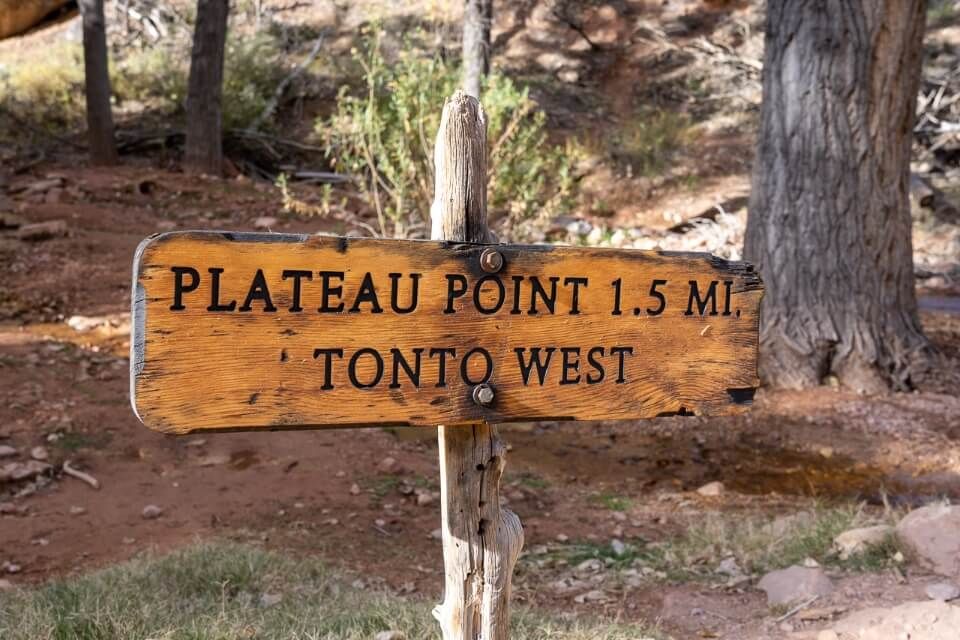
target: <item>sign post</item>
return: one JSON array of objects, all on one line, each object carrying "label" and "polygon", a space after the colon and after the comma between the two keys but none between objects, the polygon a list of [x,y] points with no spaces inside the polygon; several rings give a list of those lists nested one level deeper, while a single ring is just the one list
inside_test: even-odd
[{"label": "sign post", "polygon": [[155,235],[140,244],[134,263],[131,351],[131,402],[139,418],[152,429],[175,434],[214,430],[389,426],[438,426],[445,586],[444,601],[433,610],[446,640],[506,639],[511,576],[524,540],[518,516],[500,507],[499,486],[506,455],[494,424],[508,421],[635,419],[662,415],[721,414],[745,410],[756,388],[761,282],[749,264],[720,260],[706,254],[491,244],[486,211],[486,122],[478,101],[458,91],[445,105],[435,150],[436,179],[431,241],[216,232],[178,232]]},{"label": "sign post", "polygon": [[[500,505],[499,492],[506,451],[495,426],[485,419],[466,425],[438,425],[441,485],[441,523],[445,576],[444,601],[432,611],[440,624],[444,640],[507,640],[509,625],[508,609],[513,569],[519,557],[523,542],[522,528],[518,515]],[[486,197],[487,179],[487,148],[485,115],[477,99],[458,91],[444,106],[435,147],[435,196],[431,211],[432,239],[456,242],[484,243],[490,239],[487,223]],[[504,259],[495,248],[480,254],[480,271],[494,274],[502,269]],[[471,392],[472,399],[480,406],[491,406],[496,398],[495,389],[486,383]]]}]

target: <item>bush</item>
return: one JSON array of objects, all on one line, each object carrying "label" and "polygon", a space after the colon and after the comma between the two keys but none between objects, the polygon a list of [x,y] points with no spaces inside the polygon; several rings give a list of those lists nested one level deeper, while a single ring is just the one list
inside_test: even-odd
[{"label": "bush", "polygon": [[111,65],[111,83],[117,102],[132,100],[158,107],[163,111],[171,113],[178,112],[184,103],[186,94],[189,62],[188,49],[157,46],[134,52]]},{"label": "bush", "polygon": [[[266,33],[259,33],[253,36],[234,35],[231,31],[226,42],[222,104],[224,129],[241,129],[247,127],[262,112],[283,76],[284,70],[276,38]],[[118,100],[135,100],[170,113],[180,112],[185,108],[190,62],[190,47],[188,46],[155,48],[140,51],[123,59],[112,74],[113,88]]]},{"label": "bush", "polygon": [[[423,55],[407,44],[392,63],[385,61],[378,36],[368,36],[353,56],[363,73],[362,91],[340,90],[336,114],[317,123],[317,131],[324,136],[335,169],[358,176],[358,186],[364,198],[377,213],[381,234],[405,237],[426,235],[433,192],[433,147],[444,101],[459,87],[460,67],[435,55]],[[498,222],[501,235],[524,235],[523,225],[535,211],[551,212],[565,205],[574,185],[564,150],[546,144],[545,115],[529,97],[528,91],[501,74],[493,73],[485,82],[482,101],[488,120],[489,167],[488,202],[490,220]]]},{"label": "bush", "polygon": [[241,129],[249,126],[264,109],[284,76],[285,69],[276,37],[262,32],[250,37],[236,36],[228,38],[225,54],[225,60],[223,94],[223,125],[225,129]]},{"label": "bush", "polygon": [[[79,44],[65,43],[53,46],[41,56],[18,60],[6,65],[0,65],[0,90],[3,94],[2,107],[17,119],[46,130],[61,130],[75,126],[82,120],[85,108],[83,87],[84,77],[82,50]],[[4,131],[5,136],[19,132],[19,126],[10,122],[11,131]]]}]

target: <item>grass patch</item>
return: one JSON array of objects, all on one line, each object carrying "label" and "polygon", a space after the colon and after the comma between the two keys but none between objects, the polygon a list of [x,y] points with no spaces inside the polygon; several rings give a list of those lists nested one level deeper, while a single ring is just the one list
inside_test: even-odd
[{"label": "grass patch", "polygon": [[662,173],[668,168],[674,154],[683,147],[693,142],[693,126],[690,118],[687,114],[675,110],[646,108],[640,110],[627,122],[599,143],[602,148],[596,151],[604,151],[620,166],[624,168],[628,176],[653,177]]},{"label": "grass patch", "polygon": [[715,563],[724,557],[734,556],[745,571],[760,573],[802,563],[808,557],[822,564],[858,570],[876,570],[890,563],[897,550],[892,540],[863,554],[842,561],[833,551],[833,539],[839,534],[850,529],[876,524],[877,520],[868,516],[859,504],[829,507],[817,506],[811,510],[774,519],[724,516],[709,516],[690,528],[685,535],[667,545],[667,549],[685,564],[692,566],[706,563]]},{"label": "grass patch", "polygon": [[610,510],[622,512],[629,510],[632,504],[629,498],[614,494],[603,493],[595,494],[589,498],[592,503],[600,505]]},{"label": "grass patch", "polygon": [[[732,557],[745,575],[759,576],[766,572],[800,564],[809,557],[823,565],[859,572],[877,571],[893,565],[899,548],[893,538],[860,554],[842,560],[833,548],[833,539],[844,531],[877,523],[877,518],[869,518],[858,505],[822,507],[780,518],[738,516],[733,514],[707,514],[676,536],[650,543],[638,538],[626,541],[618,553],[609,542],[596,543],[580,542],[551,547],[546,557],[554,565],[575,567],[586,560],[598,559],[609,569],[637,569],[653,580],[664,579],[671,581],[702,580],[728,580],[734,576],[716,571],[722,560]],[[883,520],[891,524],[895,519],[892,515]],[[612,499],[618,496],[599,496]]]},{"label": "grass patch", "polygon": [[[0,636],[6,640],[104,640],[142,638],[173,640],[254,639],[369,640],[378,632],[392,629],[402,631],[409,640],[439,637],[439,630],[430,613],[432,602],[394,597],[386,593],[356,590],[315,560],[288,556],[233,544],[202,544],[161,557],[145,557],[86,576],[52,583],[35,589],[0,592]],[[522,640],[636,640],[649,636],[640,626],[546,617],[521,608],[514,613],[511,638]]]},{"label": "grass patch", "polygon": [[538,475],[527,472],[520,475],[518,479],[519,484],[524,487],[530,489],[542,490],[549,487],[549,481]]},{"label": "grass patch", "polygon": [[63,432],[58,434],[51,444],[59,449],[68,452],[74,452],[86,448],[103,448],[111,441],[111,435],[107,433],[102,433],[94,435],[74,432]]}]

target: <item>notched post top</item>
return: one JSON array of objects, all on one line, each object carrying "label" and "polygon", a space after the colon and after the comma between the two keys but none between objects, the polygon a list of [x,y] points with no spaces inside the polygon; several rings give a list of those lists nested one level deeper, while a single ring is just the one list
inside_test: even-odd
[{"label": "notched post top", "polygon": [[477,99],[458,90],[444,105],[435,146],[435,198],[431,209],[432,237],[450,241],[477,242],[488,242],[486,203],[487,149],[485,112]]}]

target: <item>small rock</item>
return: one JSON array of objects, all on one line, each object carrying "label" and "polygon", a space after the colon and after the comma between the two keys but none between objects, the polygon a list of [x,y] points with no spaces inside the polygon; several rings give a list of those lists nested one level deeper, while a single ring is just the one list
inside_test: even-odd
[{"label": "small rock", "polygon": [[960,507],[943,504],[935,504],[916,509],[903,518],[896,527],[897,538],[906,549],[920,564],[940,575],[955,577],[960,577],[960,514]]},{"label": "small rock", "polygon": [[41,446],[36,446],[31,449],[30,455],[34,460],[43,461],[47,460],[50,457],[46,448]]},{"label": "small rock", "polygon": [[350,488],[349,491],[350,494],[355,496],[360,494],[361,492],[360,486],[356,483],[353,483]]},{"label": "small rock", "polygon": [[605,601],[607,597],[604,591],[600,590],[591,590],[574,598],[574,601],[578,603]]},{"label": "small rock", "polygon": [[423,490],[416,493],[416,502],[418,506],[424,506],[432,504],[436,499],[432,492]]},{"label": "small rock", "polygon": [[28,185],[24,192],[27,195],[43,193],[55,188],[61,188],[65,185],[65,181],[64,177],[57,175],[48,175],[46,178],[37,180]]},{"label": "small rock", "polygon": [[557,72],[557,78],[563,82],[572,84],[578,82],[580,78],[580,74],[576,70],[570,69],[563,69]]},{"label": "small rock", "polygon": [[719,481],[715,481],[706,484],[697,489],[697,493],[703,496],[714,497],[722,495],[725,489],[725,487],[723,483]]},{"label": "small rock", "polygon": [[600,227],[593,227],[586,235],[585,242],[590,246],[595,246],[599,245],[602,241],[604,236],[604,230]]},{"label": "small rock", "polygon": [[131,545],[135,543],[136,539],[132,537],[126,537],[122,538],[122,543],[126,545]]},{"label": "small rock", "polygon": [[163,509],[156,505],[151,504],[144,507],[142,511],[142,517],[145,519],[155,519],[160,517],[163,513]]},{"label": "small rock", "polygon": [[17,231],[17,236],[19,240],[29,242],[37,242],[68,235],[68,228],[66,222],[59,220],[46,222],[29,224],[21,226]]},{"label": "small rock", "polygon": [[565,543],[569,541],[569,536],[565,535],[567,534],[560,533],[555,536],[555,538],[558,542]]},{"label": "small rock", "polygon": [[0,579],[0,592],[4,591],[8,591],[13,590],[14,586],[12,582],[6,579]]},{"label": "small rock", "polygon": [[821,447],[818,451],[821,456],[826,459],[832,458],[835,450],[831,447]]},{"label": "small rock", "polygon": [[5,561],[0,567],[3,571],[9,574],[14,574],[19,573],[22,569],[21,565],[9,561]]},{"label": "small rock", "polygon": [[396,459],[388,456],[383,459],[378,465],[378,470],[382,473],[391,473],[395,472],[398,468],[398,464]]},{"label": "small rock", "polygon": [[219,453],[213,453],[197,458],[196,465],[202,467],[208,467],[226,465],[231,461],[230,455],[226,453],[221,452]]},{"label": "small rock", "polygon": [[9,502],[0,502],[0,515],[13,514],[17,512],[17,507],[13,503]]},{"label": "small rock", "polygon": [[274,606],[280,603],[283,599],[282,594],[277,594],[263,593],[260,598],[259,601],[260,606],[266,608]]},{"label": "small rock", "polygon": [[69,510],[69,514],[74,516],[83,515],[88,511],[84,507],[78,506],[71,506]]},{"label": "small rock", "polygon": [[932,600],[938,600],[946,602],[956,599],[960,596],[960,587],[954,584],[948,583],[934,583],[926,586],[925,591],[926,595]]},{"label": "small rock", "polygon": [[438,529],[433,530],[430,535],[431,538],[438,540],[442,540],[442,529],[438,528]]},{"label": "small rock", "polygon": [[835,631],[828,629],[819,632],[816,637],[816,640],[840,640],[838,635]]},{"label": "small rock", "polygon": [[625,554],[627,549],[625,544],[621,540],[617,539],[613,539],[610,544],[613,552],[617,557],[621,556]]},{"label": "small rock", "polygon": [[875,526],[859,528],[846,531],[836,536],[833,542],[834,546],[840,553],[840,559],[846,559],[853,555],[862,553],[870,548],[884,543],[895,531],[893,527],[888,525],[879,525]]},{"label": "small rock", "polygon": [[598,572],[602,570],[604,565],[602,561],[596,558],[592,558],[584,561],[577,565],[576,570],[579,573],[587,573]]},{"label": "small rock", "polygon": [[581,219],[573,219],[565,224],[565,230],[572,235],[585,236],[589,234],[593,228],[589,222]]},{"label": "small rock", "polygon": [[374,636],[374,640],[406,640],[406,636],[401,631],[395,630],[388,630],[379,632]]},{"label": "small rock", "polygon": [[0,445],[0,458],[12,457],[17,455],[17,449],[11,446],[7,445]]},{"label": "small rock", "polygon": [[807,556],[803,561],[803,566],[807,568],[817,568],[821,566],[820,563],[813,558]]},{"label": "small rock", "polygon": [[827,596],[833,591],[833,584],[821,568],[808,568],[794,565],[786,569],[771,572],[762,577],[757,586],[767,594],[768,605],[772,606],[781,605],[786,605],[815,596]]},{"label": "small rock", "polygon": [[721,561],[716,570],[716,573],[733,577],[739,577],[744,575],[744,572],[738,564],[735,557],[731,556],[726,558]]},{"label": "small rock", "polygon": [[794,631],[794,627],[792,623],[788,621],[783,621],[778,626],[779,630],[789,633],[791,633]]},{"label": "small rock", "polygon": [[0,472],[0,481],[5,477],[15,481],[30,479],[46,472],[52,467],[49,464],[34,460],[30,460],[24,463],[16,463],[5,465]]},{"label": "small rock", "polygon": [[261,230],[268,230],[278,225],[278,219],[274,217],[268,216],[262,216],[255,219],[253,223],[254,228]]}]

